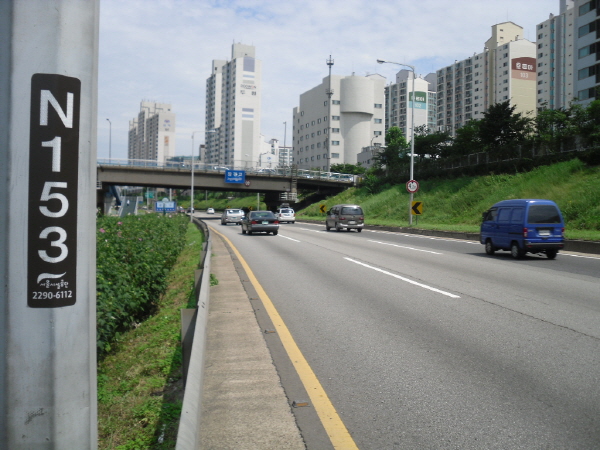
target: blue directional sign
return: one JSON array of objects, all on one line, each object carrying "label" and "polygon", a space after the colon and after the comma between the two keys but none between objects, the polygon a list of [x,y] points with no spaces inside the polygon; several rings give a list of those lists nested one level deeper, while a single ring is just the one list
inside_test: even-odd
[{"label": "blue directional sign", "polygon": [[245,178],[246,172],[242,170],[226,170],[225,173],[225,183],[234,183],[241,184],[245,183]]},{"label": "blue directional sign", "polygon": [[175,201],[158,201],[156,202],[155,203],[155,211],[158,212],[175,212],[176,210],[176,206],[177,206]]}]

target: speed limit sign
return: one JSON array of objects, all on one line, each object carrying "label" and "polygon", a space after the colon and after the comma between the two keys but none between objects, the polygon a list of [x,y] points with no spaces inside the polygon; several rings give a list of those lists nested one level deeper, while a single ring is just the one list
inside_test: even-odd
[{"label": "speed limit sign", "polygon": [[415,180],[411,180],[406,183],[406,185],[407,191],[410,193],[414,193],[418,191],[419,189],[419,183]]}]

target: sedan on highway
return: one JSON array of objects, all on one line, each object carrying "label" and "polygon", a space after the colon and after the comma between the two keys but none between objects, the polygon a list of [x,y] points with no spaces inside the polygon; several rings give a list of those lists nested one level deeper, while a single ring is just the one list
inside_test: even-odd
[{"label": "sedan on highway", "polygon": [[271,233],[274,235],[278,235],[279,224],[279,220],[273,212],[269,211],[252,211],[242,219],[242,234],[251,234],[254,232],[260,232]]}]

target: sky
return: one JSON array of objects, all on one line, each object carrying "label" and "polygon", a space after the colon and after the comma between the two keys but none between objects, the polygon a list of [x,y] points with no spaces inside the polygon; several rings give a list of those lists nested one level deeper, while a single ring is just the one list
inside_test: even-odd
[{"label": "sky", "polygon": [[332,74],[341,76],[381,73],[391,84],[401,67],[390,64],[377,64],[377,58],[412,65],[422,76],[483,51],[484,44],[491,36],[491,26],[508,20],[524,28],[524,39],[536,42],[536,25],[559,13],[560,0],[222,0],[100,0],[100,19],[98,90],[98,158],[127,158],[129,121],[137,117],[142,100],[170,103],[176,116],[176,155],[189,156],[204,140],[205,82],[210,75],[213,60],[230,60],[232,43],[241,43],[255,46],[257,59],[262,61],[262,110],[261,131],[266,142],[275,137],[282,144],[292,145],[292,111],[299,103],[299,95],[319,84],[328,74],[327,58],[333,58]]}]

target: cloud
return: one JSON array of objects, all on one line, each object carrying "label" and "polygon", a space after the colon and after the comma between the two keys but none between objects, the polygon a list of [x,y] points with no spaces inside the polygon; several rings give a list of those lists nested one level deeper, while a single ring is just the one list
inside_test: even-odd
[{"label": "cloud", "polygon": [[108,117],[112,123],[112,157],[126,158],[129,121],[137,116],[142,99],[171,103],[177,118],[177,154],[185,155],[191,151],[191,132],[204,129],[205,85],[214,59],[230,60],[233,42],[255,45],[257,58],[263,62],[262,95],[262,129],[265,139],[276,138],[283,142],[285,131],[290,145],[292,110],[298,103],[300,94],[319,84],[328,73],[326,61],[330,55],[335,61],[332,72],[340,75],[380,73],[391,82],[399,68],[392,65],[378,65],[375,60],[380,58],[413,65],[423,75],[482,51],[485,41],[491,36],[491,26],[509,20],[523,27],[525,38],[536,40],[535,26],[548,18],[551,12],[558,13],[559,0],[433,0],[382,2],[362,0],[308,0],[302,1],[248,0],[103,0],[100,7],[98,157],[108,157]]}]

